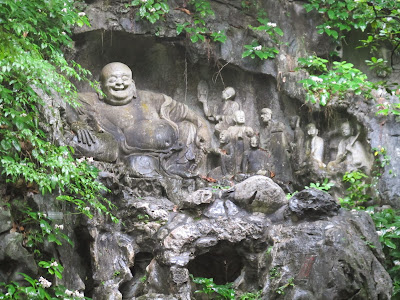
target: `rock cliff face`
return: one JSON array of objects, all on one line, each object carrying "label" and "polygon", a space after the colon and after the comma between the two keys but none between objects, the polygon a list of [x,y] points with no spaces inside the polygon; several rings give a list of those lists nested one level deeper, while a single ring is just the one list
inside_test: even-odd
[{"label": "rock cliff face", "polygon": [[[276,160],[267,162],[260,172],[237,172],[227,177],[215,168],[224,164],[220,153],[229,154],[229,150],[209,151],[203,165],[194,176],[164,175],[140,176],[130,173],[120,164],[98,161],[93,163],[100,171],[99,178],[112,192],[104,195],[117,206],[115,214],[122,222],[116,225],[100,215],[90,219],[68,213],[70,208],[55,202],[54,197],[45,198],[38,195],[29,195],[22,199],[45,211],[62,213],[60,220],[75,246],[46,246],[46,250],[66,266],[63,282],[68,288],[82,291],[94,299],[203,299],[189,275],[214,279],[217,284],[232,282],[237,294],[261,291],[261,299],[391,299],[392,281],[383,266],[384,255],[370,215],[363,212],[352,212],[342,209],[331,195],[314,189],[304,190],[287,201],[285,194],[324,177],[326,171],[306,173],[300,170],[297,154],[306,151],[304,136],[307,124],[314,123],[325,143],[322,165],[335,160],[341,140],[340,125],[346,119],[358,130],[352,145],[356,142],[369,153],[372,147],[387,146],[388,155],[398,158],[399,147],[396,120],[376,118],[374,105],[359,99],[347,103],[335,103],[325,108],[312,107],[304,102],[304,92],[298,81],[307,75],[296,70],[297,58],[315,53],[325,58],[339,46],[316,32],[317,16],[306,14],[301,1],[260,1],[272,22],[277,23],[284,33],[277,58],[263,61],[242,57],[243,46],[257,39],[269,44],[268,38],[249,30],[248,25],[257,23],[253,13],[242,8],[241,1],[210,1],[216,14],[207,21],[212,30],[226,31],[227,41],[223,44],[208,42],[192,44],[183,34],[177,36],[176,23],[183,23],[191,17],[183,11],[188,1],[169,1],[171,11],[164,20],[151,24],[138,18],[135,9],[126,7],[125,2],[110,0],[106,1],[87,1],[85,11],[93,26],[77,28],[75,34],[75,52],[67,54],[96,76],[107,63],[118,61],[130,67],[137,87],[170,96],[206,121],[210,147],[216,149],[225,143],[215,129],[215,122],[209,120],[198,94],[200,81],[208,85],[207,98],[210,107],[221,107],[221,92],[228,86],[234,87],[237,95],[234,99],[245,113],[245,125],[271,149],[264,149]],[[24,236],[13,228],[11,212],[5,207],[0,213],[0,281],[21,280],[17,273],[38,274],[33,258],[23,246]],[[391,174],[400,172],[400,162],[392,159],[391,172],[386,171],[380,179],[378,190],[383,202],[396,207],[400,189]],[[44,113],[49,132],[61,143],[66,143],[70,129],[61,115],[65,108],[53,99],[48,99],[56,109],[54,114]],[[268,123],[259,115],[264,107],[272,111],[272,122]],[[81,92],[92,92],[89,87],[81,85]],[[291,126],[292,119],[300,120],[297,125]],[[214,176],[221,181],[213,184]],[[241,161],[236,167],[244,168]]]}]

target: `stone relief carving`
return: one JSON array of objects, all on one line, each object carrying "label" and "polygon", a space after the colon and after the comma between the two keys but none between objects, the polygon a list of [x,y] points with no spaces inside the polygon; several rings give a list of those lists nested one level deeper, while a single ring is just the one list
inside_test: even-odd
[{"label": "stone relief carving", "polygon": [[353,132],[351,125],[347,120],[340,126],[342,138],[338,145],[336,157],[334,161],[329,162],[327,167],[330,174],[350,172],[357,170],[360,170],[366,174],[370,174],[373,162],[373,157],[368,152],[359,140],[360,132],[360,128],[357,128],[357,132]]},{"label": "stone relief carving", "polygon": [[166,173],[186,177],[193,176],[204,160],[206,150],[210,144],[210,137],[205,120],[185,105],[174,100],[166,95],[149,91],[137,90],[129,67],[116,61],[107,65],[102,69],[100,81],[105,97],[101,98],[96,93],[81,93],[79,96],[82,106],[75,109],[70,107],[67,112],[67,119],[75,135],[70,142],[78,154],[93,157],[97,160],[109,162],[121,161],[130,167],[133,173],[139,176],[147,176],[151,177]]},{"label": "stone relief carving", "polygon": [[210,107],[208,103],[208,87],[206,81],[201,81],[198,85],[198,101],[202,103],[204,112],[208,120],[212,122],[216,122],[215,131],[218,133],[229,128],[231,126],[235,125],[234,117],[233,116],[236,111],[240,110],[240,105],[234,101],[236,94],[236,90],[232,87],[228,87],[223,90],[222,95],[223,105],[215,107]]},{"label": "stone relief carving", "polygon": [[246,120],[244,111],[239,110],[234,112],[234,119],[235,125],[231,126],[227,129],[227,133],[234,148],[234,152],[236,173],[240,173],[242,171],[241,169],[243,156],[245,151],[249,149],[250,143],[250,138],[255,134],[253,129],[250,127],[245,125]]},{"label": "stone relief carving", "polygon": [[244,152],[242,163],[242,169],[243,173],[252,174],[252,175],[257,174],[266,175],[270,167],[268,155],[265,150],[259,148],[259,138],[255,135],[250,138],[250,148]]},{"label": "stone relief carving", "polygon": [[308,138],[306,144],[306,156],[310,164],[318,168],[324,168],[327,166],[323,163],[324,151],[324,140],[320,137],[318,135],[318,130],[315,125],[314,123],[311,123],[306,126]]},{"label": "stone relief carving", "polygon": [[272,119],[272,110],[268,108],[262,108],[260,117],[262,122],[262,127],[260,130],[260,140],[261,148],[266,149],[270,155],[270,160],[272,163],[271,170],[277,181],[286,186],[287,190],[291,190],[288,185],[292,180],[291,155],[290,153],[291,149],[285,126],[282,122],[274,121]]}]

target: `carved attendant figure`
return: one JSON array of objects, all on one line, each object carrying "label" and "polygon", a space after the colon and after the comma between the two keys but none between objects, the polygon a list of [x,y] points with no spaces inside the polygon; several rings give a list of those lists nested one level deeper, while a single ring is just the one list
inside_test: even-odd
[{"label": "carved attendant figure", "polygon": [[267,173],[268,165],[268,156],[265,150],[259,148],[259,138],[255,135],[250,138],[250,149],[245,151],[244,154],[242,164],[242,170],[244,173],[255,174],[265,175]]},{"label": "carved attendant figure", "polygon": [[349,122],[345,121],[341,126],[341,133],[343,137],[339,143],[338,148],[336,159],[328,164],[328,170],[333,171],[351,172],[357,170],[362,170],[364,173],[369,174],[372,166],[373,160],[372,156],[366,151],[364,147],[358,139],[360,134],[360,132],[353,136],[352,135],[352,129]]},{"label": "carved attendant figure", "polygon": [[318,132],[318,130],[315,125],[316,124],[311,123],[307,125],[307,133],[309,137],[306,143],[306,155],[312,165],[316,164],[319,168],[324,168],[327,166],[323,163],[324,147],[324,140],[320,137],[317,136]]},{"label": "carved attendant figure", "polygon": [[234,126],[230,126],[227,131],[234,148],[235,154],[234,153],[236,164],[236,171],[237,173],[241,171],[241,165],[244,152],[249,148],[250,141],[250,137],[254,136],[254,132],[252,128],[248,126],[245,126],[245,115],[244,111],[239,110],[234,113],[234,120],[236,124]]},{"label": "carved attendant figure", "polygon": [[222,95],[222,99],[224,103],[221,107],[213,110],[208,104],[207,99],[208,92],[208,88],[207,84],[202,80],[198,85],[198,99],[203,105],[204,112],[206,116],[209,120],[214,122],[218,122],[215,127],[216,132],[220,132],[227,129],[231,126],[235,124],[233,116],[234,112],[240,109],[240,107],[238,103],[234,101],[236,93],[233,87],[228,87],[223,90]]}]

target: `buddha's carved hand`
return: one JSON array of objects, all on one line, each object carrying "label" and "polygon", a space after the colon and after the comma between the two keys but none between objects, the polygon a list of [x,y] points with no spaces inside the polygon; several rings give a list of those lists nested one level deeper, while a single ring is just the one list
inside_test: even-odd
[{"label": "buddha's carved hand", "polygon": [[79,143],[87,144],[89,146],[96,143],[96,140],[94,135],[87,129],[79,129],[77,132],[77,138]]}]

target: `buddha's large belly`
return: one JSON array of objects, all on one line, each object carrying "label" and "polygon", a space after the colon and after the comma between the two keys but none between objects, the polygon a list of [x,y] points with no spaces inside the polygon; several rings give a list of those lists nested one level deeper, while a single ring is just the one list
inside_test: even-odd
[{"label": "buddha's large belly", "polygon": [[136,147],[141,149],[158,150],[164,150],[169,148],[177,142],[178,138],[176,131],[174,129],[167,121],[158,119],[160,120],[144,120],[137,122],[131,127],[127,128],[124,132],[126,139],[127,144],[132,147]]}]

